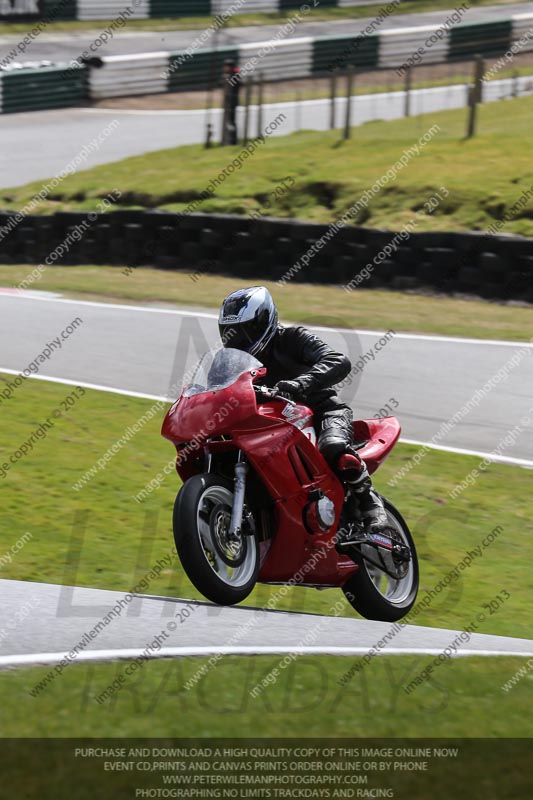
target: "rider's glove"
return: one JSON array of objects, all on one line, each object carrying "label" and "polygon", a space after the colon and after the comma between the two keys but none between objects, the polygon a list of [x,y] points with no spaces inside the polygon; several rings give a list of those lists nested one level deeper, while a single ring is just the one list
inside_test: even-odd
[{"label": "rider's glove", "polygon": [[277,383],[274,388],[278,394],[290,400],[304,400],[306,393],[304,386],[297,378],[296,380],[284,380]]}]

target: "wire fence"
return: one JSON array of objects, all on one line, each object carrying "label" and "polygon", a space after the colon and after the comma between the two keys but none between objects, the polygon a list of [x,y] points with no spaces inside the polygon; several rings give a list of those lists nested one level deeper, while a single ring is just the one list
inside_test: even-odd
[{"label": "wire fence", "polygon": [[[503,57],[496,59],[468,60],[410,67],[407,71],[380,68],[328,73],[311,77],[264,81],[257,75],[240,83],[236,120],[239,141],[261,134],[261,127],[265,120],[281,112],[285,114],[284,133],[305,129],[319,130],[340,129],[349,135],[352,128],[370,121],[397,119],[435,113],[439,111],[472,107],[472,100],[481,103],[533,95],[533,51],[516,54],[510,61]],[[224,97],[223,79],[219,76],[210,90],[106,99],[97,104],[105,107],[143,109],[205,109],[211,128],[211,142],[222,140]],[[478,80],[477,96],[472,90]]]},{"label": "wire fence", "polygon": [[[443,88],[449,95],[453,97],[457,85],[467,85],[473,81],[475,60],[411,67],[404,75],[399,75],[398,70],[381,68],[368,71],[355,70],[354,75],[351,96],[360,96],[378,94],[383,96],[401,94],[415,96],[425,89]],[[264,102],[301,101],[322,98],[330,98],[332,94],[337,97],[347,97],[348,73],[344,71],[316,77],[264,83]],[[525,53],[515,57],[512,62],[502,64],[500,68],[490,73],[497,61],[485,59],[486,83],[504,78],[516,78],[523,75],[533,75],[533,53]],[[424,101],[417,105],[411,107],[419,113],[424,113]]]}]

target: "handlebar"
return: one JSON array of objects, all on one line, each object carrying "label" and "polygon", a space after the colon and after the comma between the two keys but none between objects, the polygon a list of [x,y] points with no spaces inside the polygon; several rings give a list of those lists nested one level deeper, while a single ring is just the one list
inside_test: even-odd
[{"label": "handlebar", "polygon": [[266,400],[279,400],[283,402],[288,403],[292,405],[296,405],[295,401],[284,396],[280,394],[273,388],[268,387],[254,384],[254,390],[257,394],[261,395]]}]

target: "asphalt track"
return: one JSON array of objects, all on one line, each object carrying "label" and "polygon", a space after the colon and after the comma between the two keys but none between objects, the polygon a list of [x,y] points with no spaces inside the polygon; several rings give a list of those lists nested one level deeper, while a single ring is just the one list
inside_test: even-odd
[{"label": "asphalt track", "polygon": [[[77,316],[84,322],[48,361],[45,375],[39,374],[37,379],[79,382],[114,391],[150,397],[168,396],[170,388],[197,359],[201,352],[217,343],[216,319],[211,311],[184,311],[171,308],[122,306],[0,293],[0,372],[19,373]],[[378,352],[374,347],[383,335],[378,332],[339,331],[318,328],[321,337],[349,353],[354,363],[360,354],[374,352],[344,395],[362,416],[369,416],[392,397],[397,399],[399,416],[409,436],[427,440],[482,384],[519,353],[520,362],[438,446],[466,445],[491,451],[501,436],[532,406],[531,345],[410,335],[394,336]],[[155,658],[219,654],[300,654],[363,655],[392,628],[389,624],[343,618],[241,608],[220,608],[207,603],[162,597],[139,596],[75,657],[76,662],[137,658],[160,634],[162,647],[149,653]],[[3,625],[0,669],[57,663],[125,595],[115,592],[0,580]],[[461,634],[457,631],[408,626],[395,633],[381,652],[438,655]],[[473,634],[452,655],[533,655],[533,643],[523,639]],[[502,460],[531,466],[532,432],[530,427]],[[35,611],[16,623],[18,609],[29,602]]]},{"label": "asphalt track", "polygon": [[[224,654],[235,655],[299,653],[304,654],[364,655],[388,634],[380,652],[387,655],[414,654],[437,655],[452,645],[462,631],[414,626],[399,627],[389,623],[241,607],[222,607],[196,601],[141,595],[135,596],[127,605],[125,593],[27,582],[0,581],[3,620],[16,619],[17,610],[25,603],[32,602],[38,610],[23,621],[3,641],[0,669],[38,664],[54,664],[81,642],[83,646],[75,659],[76,663],[135,658],[160,636],[161,649],[154,649],[154,657]],[[450,656],[533,655],[533,640],[473,633],[456,644]],[[106,624],[98,627],[94,639],[88,636],[114,607],[123,610]]]},{"label": "asphalt track", "polygon": [[[96,49],[95,55],[106,56],[134,53],[182,50],[192,44],[203,30],[175,31],[130,31],[127,27],[121,31],[115,31],[111,40]],[[33,41],[24,54],[24,61],[51,60],[55,62],[66,62],[75,59],[93,43],[110,25],[109,21],[96,23],[93,31],[58,33],[43,32]],[[335,21],[308,22],[303,14],[302,19],[290,33],[291,38],[334,34],[352,35],[363,31],[373,20],[372,16],[362,19],[346,19]],[[287,22],[272,25],[258,26],[231,27],[219,32],[218,47],[224,47],[249,42],[266,41],[276,36]],[[411,14],[391,14],[377,30],[381,31],[406,27],[431,25],[438,28],[455,10],[451,9]],[[533,3],[516,3],[511,4],[469,8],[459,24],[469,24],[507,18],[514,13],[532,13]],[[0,35],[0,60],[7,57],[12,48],[23,38],[20,34]],[[202,46],[215,47],[215,35]]]},{"label": "asphalt track", "polygon": [[[341,329],[325,329],[310,325],[331,345],[349,354],[353,365],[360,364],[351,384],[342,389],[341,395],[359,417],[370,417],[394,398],[405,439],[431,443],[443,423],[447,422],[492,378],[502,369],[506,371],[467,414],[434,444],[484,453],[492,452],[513,428],[529,414],[532,423],[522,424],[523,430],[511,446],[504,448],[500,461],[524,460],[526,466],[533,466],[533,375],[531,367],[532,345],[403,334],[395,335],[379,350],[382,333]],[[219,342],[216,315],[212,310],[182,310],[171,307],[118,305],[76,301],[61,298],[0,294],[0,370],[22,371],[70,321],[79,315],[84,322],[41,369],[43,375],[157,397],[175,397],[183,375],[203,353]],[[353,323],[357,325],[357,312],[354,308]],[[135,279],[124,275],[124,281]]]}]

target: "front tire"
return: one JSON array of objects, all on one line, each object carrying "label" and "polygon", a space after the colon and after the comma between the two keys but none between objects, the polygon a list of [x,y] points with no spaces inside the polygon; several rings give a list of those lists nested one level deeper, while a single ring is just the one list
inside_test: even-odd
[{"label": "front tire", "polygon": [[364,555],[366,551],[376,561],[377,550],[370,545],[362,545],[360,556],[353,557],[359,567],[343,586],[343,591],[353,608],[366,619],[395,622],[407,615],[415,603],[419,584],[419,574],[418,561],[414,541],[407,525],[400,513],[388,500],[382,497],[390,526],[401,543],[408,546],[411,552],[411,557],[405,576],[395,580],[381,570],[365,561]]},{"label": "front tire", "polygon": [[233,605],[245,599],[255,586],[260,564],[259,546],[255,534],[241,535],[234,540],[227,538],[233,503],[233,487],[230,481],[214,474],[204,474],[191,477],[182,487],[176,498],[173,517],[174,538],[178,555],[187,575],[195,587],[208,599],[220,605]]}]

